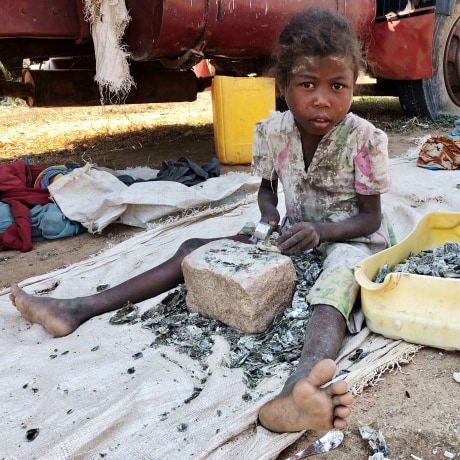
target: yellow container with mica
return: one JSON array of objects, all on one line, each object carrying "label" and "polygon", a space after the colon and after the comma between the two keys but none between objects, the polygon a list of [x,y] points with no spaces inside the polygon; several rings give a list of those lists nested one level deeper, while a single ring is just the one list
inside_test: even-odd
[{"label": "yellow container with mica", "polygon": [[274,79],[265,77],[239,77],[217,76],[213,78],[212,90],[213,120],[216,156],[222,164],[234,165],[239,164],[250,164],[252,160],[252,145],[254,124],[259,121],[268,117],[270,111],[275,109],[275,86]]},{"label": "yellow container with mica", "polygon": [[361,296],[362,308],[369,329],[386,337],[447,350],[460,350],[460,278],[447,278],[405,273],[389,273],[381,284],[372,281],[383,266],[387,263],[390,268],[406,259],[411,253],[416,254],[425,249],[434,249],[450,241],[460,243],[460,213],[446,213],[436,212],[425,215],[407,237],[395,246],[367,258],[355,265],[355,276],[361,287]]}]

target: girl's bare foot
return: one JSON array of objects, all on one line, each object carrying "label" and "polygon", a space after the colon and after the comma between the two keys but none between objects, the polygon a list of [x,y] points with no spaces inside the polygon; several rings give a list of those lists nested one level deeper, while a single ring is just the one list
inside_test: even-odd
[{"label": "girl's bare foot", "polygon": [[44,297],[38,297],[30,295],[23,290],[16,284],[11,286],[9,299],[25,319],[30,322],[42,325],[48,332],[54,336],[59,337],[67,335],[73,332],[80,324],[80,323],[74,314],[75,310],[74,301]]},{"label": "girl's bare foot", "polygon": [[292,392],[282,393],[264,405],[259,412],[259,421],[269,430],[277,432],[293,432],[307,429],[322,430],[333,428],[343,429],[347,425],[345,420],[351,413],[349,406],[353,403],[353,397],[344,381],[335,382],[325,388],[320,387],[332,379],[336,369],[335,361],[326,358],[315,365],[308,376],[298,381],[294,386]]}]

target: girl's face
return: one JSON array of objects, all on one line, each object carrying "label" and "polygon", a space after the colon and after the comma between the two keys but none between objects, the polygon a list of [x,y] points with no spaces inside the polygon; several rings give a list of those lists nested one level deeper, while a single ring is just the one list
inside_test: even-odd
[{"label": "girl's face", "polygon": [[300,56],[295,59],[291,70],[290,79],[284,95],[288,106],[294,117],[303,139],[322,137],[346,116],[352,103],[354,83],[354,71],[352,59],[338,56],[333,56],[326,58],[311,58]]}]

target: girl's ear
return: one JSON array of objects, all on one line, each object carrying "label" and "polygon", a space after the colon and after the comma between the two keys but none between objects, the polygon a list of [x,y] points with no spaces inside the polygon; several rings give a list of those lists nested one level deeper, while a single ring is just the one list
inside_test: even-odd
[{"label": "girl's ear", "polygon": [[285,90],[281,90],[278,86],[276,94],[276,110],[282,112],[289,110],[289,108],[286,103],[285,98]]},{"label": "girl's ear", "polygon": [[284,100],[285,98],[285,88],[280,87],[280,85],[276,85],[276,96],[281,99]]}]

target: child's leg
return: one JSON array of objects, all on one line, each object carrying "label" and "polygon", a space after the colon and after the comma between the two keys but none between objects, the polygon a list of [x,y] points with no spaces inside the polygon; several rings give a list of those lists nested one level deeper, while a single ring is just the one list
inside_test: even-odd
[{"label": "child's leg", "polygon": [[342,344],[346,328],[346,323],[342,314],[333,307],[326,305],[316,305],[312,315],[306,327],[304,345],[296,372],[286,382],[280,394],[261,408],[259,412],[259,420],[267,429],[277,432],[292,432],[306,429],[321,430],[329,429],[333,427],[344,428],[346,424],[345,420],[350,414],[350,410],[347,406],[352,405],[353,397],[348,391],[345,381],[338,381],[325,388],[320,388],[334,377],[336,366],[333,360],[336,356]]},{"label": "child's leg", "polygon": [[[72,332],[85,321],[93,317],[119,308],[128,301],[135,303],[154,297],[175,287],[183,281],[181,265],[183,258],[197,248],[218,238],[212,239],[192,239],[184,242],[172,257],[160,265],[114,287],[90,296],[71,299],[58,299],[47,297],[39,297],[30,295],[15,285],[11,287],[10,298],[13,304],[28,321],[40,324],[50,333],[55,336],[65,336]],[[249,243],[249,237],[241,235],[227,238]]]},{"label": "child's leg", "polygon": [[359,290],[353,271],[354,265],[367,256],[366,245],[335,243],[322,246],[327,256],[323,265],[323,272],[309,293],[308,300],[314,309],[306,328],[304,345],[298,367],[294,375],[287,380],[280,394],[260,409],[259,418],[261,422],[268,429],[281,432],[309,429],[345,428],[345,420],[350,414],[349,406],[353,401],[352,395],[347,392],[347,384],[343,381],[338,381],[324,389],[320,387],[333,378],[336,367],[334,360],[342,344],[348,322],[351,327],[350,314]]}]

